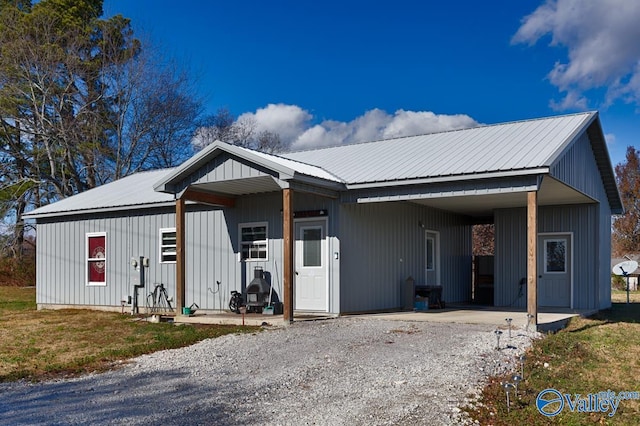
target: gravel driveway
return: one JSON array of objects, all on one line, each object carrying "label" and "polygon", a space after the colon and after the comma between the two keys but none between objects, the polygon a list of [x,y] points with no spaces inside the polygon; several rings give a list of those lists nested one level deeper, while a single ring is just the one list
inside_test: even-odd
[{"label": "gravel driveway", "polygon": [[298,322],[286,328],[270,329],[251,335],[231,335],[204,341],[186,348],[159,352],[137,358],[122,368],[107,373],[39,384],[13,383],[0,385],[0,422],[4,424],[28,424],[229,425],[252,424],[275,425],[371,425],[459,424],[465,422],[459,408],[491,373],[515,370],[514,359],[531,341],[523,330],[514,331],[512,340],[504,332],[499,351],[495,349],[494,326],[393,321],[371,318],[345,317],[324,321]]}]

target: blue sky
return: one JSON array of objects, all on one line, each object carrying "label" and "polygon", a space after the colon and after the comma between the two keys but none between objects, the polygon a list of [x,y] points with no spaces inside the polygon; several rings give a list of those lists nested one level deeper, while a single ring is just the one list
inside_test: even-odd
[{"label": "blue sky", "polygon": [[251,119],[262,129],[277,131],[294,149],[463,127],[479,123],[488,124],[589,110],[599,110],[614,165],[623,160],[627,145],[637,145],[640,128],[640,25],[640,3],[623,0],[552,0],[449,1],[445,2],[398,0],[391,2],[353,1],[234,1],[104,0],[105,15],[121,14],[131,19],[136,34],[150,38],[168,58],[177,59],[193,73],[210,114],[225,106],[236,116]]}]

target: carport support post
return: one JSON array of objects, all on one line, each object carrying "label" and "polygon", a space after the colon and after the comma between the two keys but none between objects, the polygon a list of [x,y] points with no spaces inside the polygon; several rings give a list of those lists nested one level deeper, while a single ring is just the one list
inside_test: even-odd
[{"label": "carport support post", "polygon": [[532,323],[535,329],[537,329],[538,321],[537,292],[537,201],[537,191],[530,191],[527,195],[527,287],[527,310],[528,314],[527,323],[527,327]]},{"label": "carport support post", "polygon": [[185,268],[185,199],[182,197],[176,200],[176,314],[179,315],[182,313],[182,309],[185,305],[185,278],[186,280]]},{"label": "carport support post", "polygon": [[284,321],[291,323],[293,320],[293,297],[294,259],[294,246],[293,207],[293,191],[288,187],[283,190],[283,235],[284,249],[283,247],[284,262],[283,280],[284,286],[283,311]]}]

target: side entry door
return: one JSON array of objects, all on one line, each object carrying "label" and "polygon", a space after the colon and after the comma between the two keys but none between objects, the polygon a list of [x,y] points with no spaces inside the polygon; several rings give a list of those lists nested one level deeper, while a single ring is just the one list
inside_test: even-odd
[{"label": "side entry door", "polygon": [[295,222],[295,310],[317,311],[324,312],[328,311],[328,263],[327,252],[328,248],[326,236],[326,220],[301,220]]},{"label": "side entry door", "polygon": [[552,234],[547,235],[539,235],[538,240],[538,304],[541,306],[554,307],[571,307],[572,267],[571,238],[571,234]]}]

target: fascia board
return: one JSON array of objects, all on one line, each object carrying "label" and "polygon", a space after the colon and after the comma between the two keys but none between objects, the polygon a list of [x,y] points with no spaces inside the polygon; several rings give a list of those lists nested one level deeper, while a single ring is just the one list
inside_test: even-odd
[{"label": "fascia board", "polygon": [[371,182],[359,184],[346,184],[348,190],[362,189],[379,188],[396,186],[415,185],[452,182],[467,180],[474,180],[494,178],[505,178],[517,176],[540,175],[549,173],[549,167],[538,167],[540,168],[521,170],[513,170],[498,172],[480,173],[449,176],[444,176],[429,178],[398,180],[379,182]]},{"label": "fascia board", "polygon": [[105,208],[98,208],[50,212],[39,214],[28,214],[23,215],[23,219],[36,219],[58,217],[63,217],[99,213],[124,211],[128,211],[142,209],[160,208],[167,207],[175,207],[175,202],[161,202],[157,203],[136,205],[117,206]]}]

